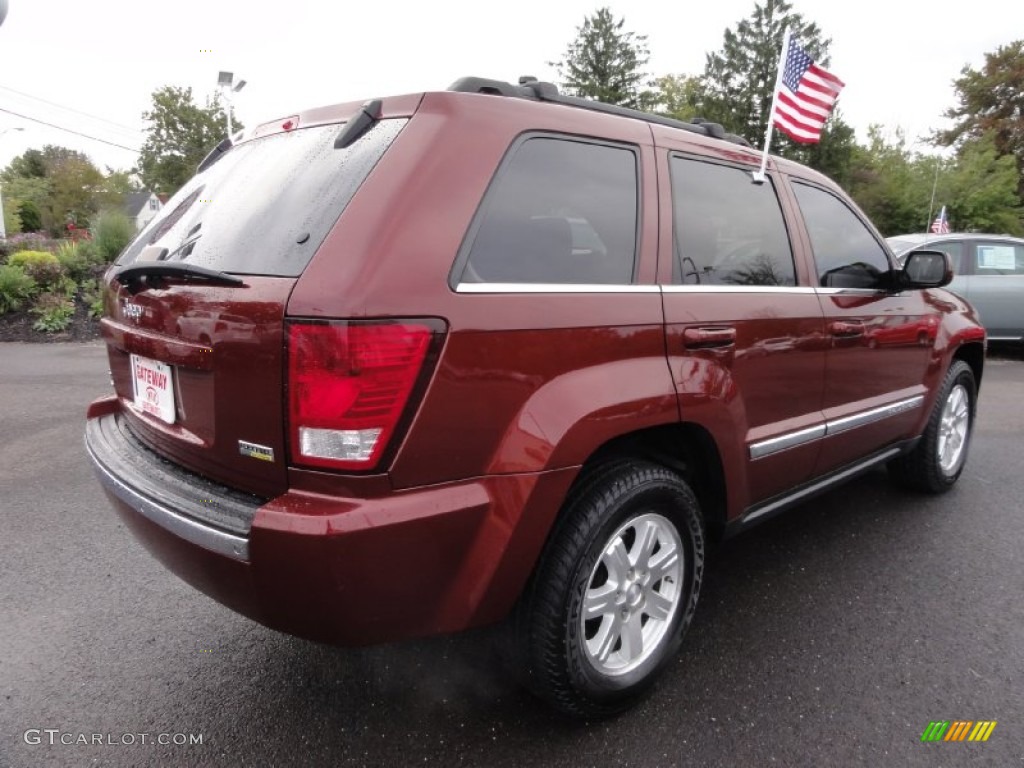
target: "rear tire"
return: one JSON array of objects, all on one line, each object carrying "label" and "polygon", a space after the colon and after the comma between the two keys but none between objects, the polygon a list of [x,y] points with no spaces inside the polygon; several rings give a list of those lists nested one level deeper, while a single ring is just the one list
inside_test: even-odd
[{"label": "rear tire", "polygon": [[571,496],[514,616],[515,649],[522,679],[528,687],[563,713],[579,717],[602,717],[626,709],[647,692],[679,646],[696,607],[703,569],[704,542],[699,504],[689,487],[677,474],[659,465],[638,461],[616,461],[591,474]]},{"label": "rear tire", "polygon": [[976,384],[973,372],[969,365],[960,360],[955,360],[947,372],[924,433],[914,450],[890,462],[888,466],[891,475],[898,484],[911,489],[934,493],[946,492],[955,484],[965,465],[974,424],[976,405]]}]

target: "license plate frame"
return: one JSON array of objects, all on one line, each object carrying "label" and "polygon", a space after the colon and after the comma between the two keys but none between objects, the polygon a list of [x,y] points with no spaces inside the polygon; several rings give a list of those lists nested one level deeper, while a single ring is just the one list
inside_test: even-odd
[{"label": "license plate frame", "polygon": [[168,424],[174,424],[176,420],[176,406],[174,388],[173,366],[139,355],[131,354],[130,359],[134,404],[140,410]]}]

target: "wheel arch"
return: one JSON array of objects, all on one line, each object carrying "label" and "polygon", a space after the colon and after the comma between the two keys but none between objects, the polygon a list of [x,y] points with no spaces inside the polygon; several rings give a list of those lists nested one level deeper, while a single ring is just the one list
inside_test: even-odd
[{"label": "wheel arch", "polygon": [[983,343],[979,342],[970,342],[960,345],[954,352],[952,360],[962,360],[970,366],[974,376],[976,389],[980,391],[980,386],[984,369],[985,351]]},{"label": "wheel arch", "polygon": [[692,489],[699,502],[707,533],[714,538],[720,537],[724,530],[727,517],[727,489],[722,458],[714,437],[705,427],[690,421],[650,427],[621,435],[609,440],[594,450],[584,463],[569,493],[573,493],[604,465],[621,458],[644,459],[678,472]]}]

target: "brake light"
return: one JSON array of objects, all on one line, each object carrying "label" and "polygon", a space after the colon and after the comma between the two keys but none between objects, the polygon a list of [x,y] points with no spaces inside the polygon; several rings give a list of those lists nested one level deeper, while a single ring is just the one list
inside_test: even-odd
[{"label": "brake light", "polygon": [[413,323],[297,323],[290,324],[288,362],[290,452],[292,461],[297,464],[348,470],[370,469],[376,465],[394,432],[423,364],[432,336],[430,327]]}]

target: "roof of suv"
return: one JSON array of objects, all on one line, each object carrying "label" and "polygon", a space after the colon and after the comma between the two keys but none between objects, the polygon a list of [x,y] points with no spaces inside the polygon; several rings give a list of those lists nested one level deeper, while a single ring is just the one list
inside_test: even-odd
[{"label": "roof of suv", "polygon": [[[410,93],[360,102],[347,102],[306,110],[259,124],[235,138],[235,144],[272,134],[325,124],[362,121],[367,126],[377,120],[410,116],[417,111],[427,97],[445,95],[455,99],[465,94],[507,97],[510,106],[515,101],[574,108],[599,114],[641,121],[649,123],[655,136],[680,138],[680,131],[688,135],[687,142],[706,147],[733,147],[727,154],[733,159],[743,162],[757,162],[761,153],[742,137],[728,132],[721,125],[698,117],[687,121],[663,115],[562,94],[554,84],[531,77],[521,77],[518,84],[480,77],[464,77],[457,80],[444,91]],[[830,179],[808,167],[787,159],[772,155],[773,166],[788,173],[798,172],[802,177],[830,186],[835,186]],[[220,154],[217,149],[211,155]]]}]

